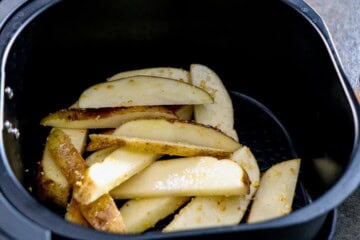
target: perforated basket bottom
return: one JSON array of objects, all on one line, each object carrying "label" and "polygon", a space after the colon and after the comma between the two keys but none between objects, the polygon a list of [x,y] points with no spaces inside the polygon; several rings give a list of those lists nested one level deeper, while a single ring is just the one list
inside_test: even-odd
[{"label": "perforated basket bottom", "polygon": [[[239,138],[240,143],[249,147],[258,161],[261,172],[263,172],[271,166],[282,161],[288,160],[299,157],[296,151],[290,136],[286,129],[278,118],[273,114],[271,110],[258,101],[246,95],[236,92],[231,92],[231,95],[234,107],[235,119],[235,125]],[[301,172],[300,175],[293,204],[293,210],[298,209],[312,202],[311,199],[301,182]]]}]

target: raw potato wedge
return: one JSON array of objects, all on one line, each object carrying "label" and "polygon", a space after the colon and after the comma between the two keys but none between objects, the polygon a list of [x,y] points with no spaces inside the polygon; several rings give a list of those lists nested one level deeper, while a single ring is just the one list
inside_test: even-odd
[{"label": "raw potato wedge", "polygon": [[80,208],[81,212],[86,220],[91,224],[91,226],[98,230],[103,231],[117,233],[126,233],[127,231],[120,212],[111,196],[109,194],[105,194],[97,200],[87,205],[80,204]]},{"label": "raw potato wedge", "polygon": [[194,110],[195,121],[203,124],[212,126],[218,128],[228,135],[237,140],[239,139],[236,132],[234,129],[234,112],[231,99],[227,91],[218,75],[213,71],[207,67],[203,65],[197,64],[192,64],[190,68],[190,72],[192,84],[201,88],[208,92],[212,95],[214,99],[214,103],[210,104],[195,105]]},{"label": "raw potato wedge", "polygon": [[166,67],[158,67],[154,68],[149,68],[134,70],[126,71],[118,73],[107,79],[107,81],[112,81],[135,76],[150,76],[157,77],[168,78],[172,79],[189,83],[189,72],[183,69],[178,68]]},{"label": "raw potato wedge", "polygon": [[[190,80],[189,72],[183,69],[178,68],[166,67],[158,67],[156,68],[149,68],[134,70],[126,71],[118,73],[107,79],[107,81],[112,81],[135,76],[151,76],[156,77],[169,78],[175,80],[182,81],[187,83],[191,83]],[[191,120],[193,113],[193,106],[189,105],[185,105],[177,108],[174,111],[178,118],[182,120]]]},{"label": "raw potato wedge", "polygon": [[265,172],[261,178],[260,185],[253,202],[247,222],[252,223],[263,221],[283,216],[289,214],[291,210],[300,167],[300,159],[294,159],[275,164]]},{"label": "raw potato wedge", "polygon": [[83,216],[80,209],[80,204],[74,199],[72,199],[70,203],[67,205],[65,217],[66,220],[76,224],[81,225],[87,227],[91,227],[91,226]]},{"label": "raw potato wedge", "polygon": [[79,104],[78,101],[74,102],[69,108],[70,109],[78,109],[79,108]]},{"label": "raw potato wedge", "polygon": [[[41,200],[50,200],[61,206],[66,207],[67,202],[69,198],[70,192],[70,185],[60,169],[55,162],[54,158],[50,155],[48,143],[46,143],[42,159],[39,164],[39,169],[37,173],[37,189],[38,195]],[[76,150],[82,153],[84,149],[87,135],[87,130],[81,129],[76,130],[70,129],[62,129],[65,134],[69,136],[71,143],[75,146]]]},{"label": "raw potato wedge", "polygon": [[80,154],[71,142],[70,137],[66,135],[66,133],[60,129],[54,128],[50,133],[47,141],[50,154],[54,159],[56,164],[60,169],[72,187],[73,185],[83,177],[84,172],[87,167],[86,163]]},{"label": "raw potato wedge", "polygon": [[195,157],[191,158],[185,158],[157,161],[152,164],[141,172],[111,191],[111,195],[116,199],[142,198],[155,197],[188,196],[207,196],[212,195],[216,196],[223,195],[229,196],[238,195],[246,195],[249,190],[249,184],[248,177],[245,171],[235,163],[229,160],[221,160],[211,157]]},{"label": "raw potato wedge", "polygon": [[252,198],[256,191],[259,184],[260,174],[259,168],[256,160],[248,148],[244,146],[232,155],[231,159],[241,166],[247,173],[251,182],[249,195],[243,196],[224,197],[226,196],[197,197],[193,198],[191,202],[187,204],[163,230],[165,232],[176,231],[180,230],[202,228],[219,226],[232,225],[238,224],[243,217]]},{"label": "raw potato wedge", "polygon": [[191,105],[184,105],[179,107],[175,109],[174,108],[175,115],[181,120],[191,120],[193,115],[193,111],[194,107]]},{"label": "raw potato wedge", "polygon": [[64,109],[51,114],[41,120],[41,124],[45,126],[49,126],[63,128],[84,128],[88,129],[105,128],[116,128],[122,124],[130,120],[138,119],[143,118],[159,118],[174,119],[178,116],[173,112],[167,108],[159,106],[139,106],[137,107],[128,107],[93,109]]},{"label": "raw potato wedge", "polygon": [[171,214],[189,200],[189,197],[163,197],[161,198],[149,198],[145,199],[131,200],[125,203],[120,209],[122,216],[126,226],[129,233],[140,233],[152,227],[154,227],[157,222],[163,219]]},{"label": "raw potato wedge", "polygon": [[212,103],[213,100],[210,94],[203,90],[190,84],[166,78],[153,77],[149,76],[136,76],[114,81],[101,83],[94,85],[89,88],[82,93],[79,100],[79,108],[94,108],[117,107],[164,105],[180,105],[199,104]]},{"label": "raw potato wedge", "polygon": [[119,148],[117,147],[111,147],[103,149],[94,152],[86,158],[86,163],[88,167],[89,167],[96,163],[100,163],[109,155],[117,149]]},{"label": "raw potato wedge", "polygon": [[[84,173],[87,167],[85,160],[84,160],[71,142],[69,137],[60,129],[55,128],[51,132],[48,138],[49,150],[55,161],[72,187],[74,187],[84,177]],[[122,220],[121,214],[117,208],[115,202],[107,193],[95,201],[88,205],[80,204],[80,210],[85,219],[89,222],[91,226],[98,230],[121,233],[126,232],[126,228]]]},{"label": "raw potato wedge", "polygon": [[231,156],[231,151],[227,151],[225,150],[208,147],[204,147],[190,144],[182,143],[171,142],[152,140],[140,138],[118,136],[102,134],[91,134],[89,136],[91,140],[87,147],[87,151],[93,151],[101,149],[115,146],[120,147],[126,147],[134,151],[140,151],[144,152],[162,154],[166,154],[176,156],[211,156],[219,158],[225,158]]},{"label": "raw potato wedge", "polygon": [[232,152],[238,149],[241,145],[236,141],[222,132],[211,127],[195,123],[186,122],[178,120],[156,119],[138,119],[126,123],[117,128],[112,135],[141,138],[152,140],[164,141],[178,143],[183,143],[206,147],[221,149]]},{"label": "raw potato wedge", "polygon": [[85,171],[84,176],[74,187],[73,196],[76,200],[82,204],[88,204],[99,198],[99,197],[108,192],[145,168],[162,155],[151,153],[147,153],[136,151],[132,151],[126,148],[119,148],[105,157],[103,161],[93,164]]}]

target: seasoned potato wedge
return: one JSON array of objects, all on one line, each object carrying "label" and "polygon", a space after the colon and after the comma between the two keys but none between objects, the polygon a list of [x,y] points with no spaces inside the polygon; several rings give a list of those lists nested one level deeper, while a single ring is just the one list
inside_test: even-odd
[{"label": "seasoned potato wedge", "polygon": [[103,194],[100,198],[93,202],[87,205],[80,204],[80,208],[81,212],[86,220],[91,224],[91,226],[98,230],[103,231],[117,233],[126,233],[127,231],[120,212],[111,196],[108,194]]},{"label": "seasoned potato wedge", "polygon": [[130,120],[145,118],[159,118],[174,119],[178,116],[172,111],[167,108],[159,106],[139,106],[137,107],[124,107],[112,108],[90,109],[64,109],[51,114],[41,120],[41,124],[45,126],[49,126],[63,128],[115,128],[126,122]]},{"label": "seasoned potato wedge", "polygon": [[63,207],[66,207],[69,198],[70,192],[70,185],[63,174],[59,167],[57,166],[50,153],[47,146],[45,147],[42,159],[39,163],[37,173],[37,195],[40,200],[44,201],[48,200],[53,202]]},{"label": "seasoned potato wedge", "polygon": [[163,230],[163,232],[167,232],[192,229],[201,228],[230,225],[237,224],[238,216],[240,210],[242,210],[238,208],[239,196],[231,196],[227,197],[223,196],[214,196],[208,197],[205,196],[201,197],[195,197],[184,207],[180,211],[169,224]]},{"label": "seasoned potato wedge", "polygon": [[94,152],[86,158],[86,163],[88,167],[89,167],[96,163],[100,163],[109,155],[117,149],[120,147],[108,147],[110,148],[105,148]]},{"label": "seasoned potato wedge", "polygon": [[154,226],[159,221],[170,215],[185,203],[189,200],[189,197],[163,197],[161,198],[150,198],[131,200],[127,201],[120,209],[124,221],[126,226],[129,233],[140,233]]},{"label": "seasoned potato wedge", "polygon": [[51,154],[55,161],[55,162],[71,185],[73,186],[77,181],[81,180],[84,172],[87,167],[86,163],[80,154],[71,142],[71,138],[65,134],[61,129],[55,128],[50,132],[50,134],[47,141],[50,154]]},{"label": "seasoned potato wedge", "polygon": [[222,196],[197,197],[193,198],[191,202],[187,204],[163,230],[165,232],[181,230],[211,227],[229,225],[234,225],[239,223],[243,217],[252,198],[256,191],[259,184],[260,172],[255,158],[247,147],[243,147],[238,150],[232,155],[231,159],[240,165],[247,173],[251,182],[249,195],[243,196],[234,196],[230,197]]},{"label": "seasoned potato wedge", "polygon": [[149,76],[136,76],[110,82],[100,83],[90,87],[81,94],[79,101],[79,108],[93,108],[116,107],[163,105],[180,105],[199,104],[212,103],[213,100],[210,94],[203,90],[190,84],[166,78],[153,77]]},{"label": "seasoned potato wedge", "polygon": [[[78,184],[84,176],[84,173],[87,167],[85,160],[84,160],[71,142],[70,138],[60,129],[55,128],[51,132],[48,138],[49,150],[57,164],[72,187]],[[112,197],[108,194],[105,194],[95,201],[88,205],[80,204],[80,210],[85,219],[89,222],[91,226],[98,230],[121,233],[125,232],[126,228],[124,224],[120,213]]]},{"label": "seasoned potato wedge", "polygon": [[249,178],[251,183],[250,186],[250,192],[245,197],[241,198],[239,198],[238,206],[239,206],[241,210],[239,211],[238,218],[238,223],[241,221],[249,205],[253,198],[256,193],[260,183],[260,170],[257,161],[251,151],[248,147],[244,146],[244,147],[234,152],[232,156],[231,155],[231,160],[232,160],[241,166],[246,172]]},{"label": "seasoned potato wedge", "polygon": [[229,160],[220,160],[210,157],[194,157],[190,158],[185,158],[157,161],[152,164],[141,172],[111,191],[111,195],[116,199],[143,198],[153,197],[188,196],[215,196],[224,195],[228,196],[239,195],[246,195],[249,190],[249,184],[248,177],[245,171],[235,163]]},{"label": "seasoned potato wedge", "polygon": [[[69,198],[70,192],[70,185],[61,170],[56,164],[54,159],[50,153],[48,143],[46,143],[44,150],[42,159],[39,163],[39,168],[37,174],[37,191],[38,195],[41,200],[49,200],[61,206],[65,207]],[[86,138],[87,134],[87,130],[81,129],[77,130],[67,129],[62,129],[65,134],[69,137],[72,144],[73,144],[77,151],[83,152]]]},{"label": "seasoned potato wedge", "polygon": [[193,111],[194,107],[191,105],[183,105],[183,106],[176,107],[178,106],[173,106],[172,108],[174,111],[176,116],[181,120],[186,120],[190,121],[192,119],[193,115]]},{"label": "seasoned potato wedge", "polygon": [[72,199],[68,205],[67,205],[65,217],[66,220],[76,224],[81,225],[87,227],[91,227],[91,226],[83,216],[80,209],[80,204],[74,199]]},{"label": "seasoned potato wedge", "polygon": [[150,153],[165,154],[177,156],[211,156],[221,158],[225,158],[231,156],[231,151],[228,151],[209,147],[205,147],[189,144],[161,141],[152,140],[139,138],[118,136],[102,134],[90,134],[89,136],[91,140],[87,147],[87,151],[93,151],[104,148],[116,146],[121,147],[126,147],[134,151],[141,151]]},{"label": "seasoned potato wedge", "polygon": [[135,76],[150,76],[157,77],[168,78],[185,82],[189,82],[189,72],[183,69],[170,67],[157,67],[155,68],[149,68],[134,70],[126,71],[118,73],[107,79],[107,81],[112,81]]},{"label": "seasoned potato wedge", "polygon": [[228,135],[237,140],[239,139],[236,132],[234,129],[234,112],[231,99],[227,91],[218,75],[213,71],[207,67],[203,65],[197,64],[192,64],[190,68],[190,72],[192,84],[201,88],[208,92],[212,95],[214,99],[214,103],[208,104],[196,105],[194,108],[195,121],[204,124],[219,128],[221,130]]},{"label": "seasoned potato wedge", "polygon": [[260,185],[253,202],[247,222],[251,223],[263,221],[283,216],[290,213],[292,208],[292,204],[295,192],[300,165],[300,159],[293,159],[276,164],[266,171],[261,178]]},{"label": "seasoned potato wedge", "polygon": [[242,146],[236,141],[222,132],[214,128],[200,124],[177,120],[157,119],[139,119],[137,120],[129,121],[120,126],[114,131],[113,135],[120,136],[132,137],[171,142],[180,143],[184,143],[213,148],[221,149],[233,152]]},{"label": "seasoned potato wedge", "polygon": [[76,200],[82,204],[89,204],[125,181],[135,174],[139,172],[161,156],[153,153],[148,153],[136,151],[132,151],[126,148],[119,148],[108,155],[100,162],[93,164],[85,171],[84,176],[74,187],[73,196]]}]

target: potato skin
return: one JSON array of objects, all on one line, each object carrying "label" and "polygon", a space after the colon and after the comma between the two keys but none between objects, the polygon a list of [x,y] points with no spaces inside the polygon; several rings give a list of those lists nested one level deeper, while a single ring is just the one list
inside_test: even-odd
[{"label": "potato skin", "polygon": [[76,108],[72,109],[63,109],[50,114],[41,120],[41,125],[63,128],[85,129],[94,128],[115,128],[128,121],[141,118],[167,118],[172,119],[178,117],[171,109],[160,106],[138,106],[136,107],[116,107],[112,108],[90,109],[80,109]]},{"label": "potato skin", "polygon": [[80,204],[73,198],[72,198],[71,202],[68,204],[66,209],[67,211],[65,215],[65,219],[73,223],[87,227],[91,227],[91,226],[87,220],[86,220],[81,212],[80,208]]},{"label": "potato skin", "polygon": [[96,229],[102,231],[117,233],[126,233],[126,227],[124,223],[121,215],[112,197],[108,194],[104,194],[104,195],[95,201],[87,205],[80,204],[80,208],[81,212],[87,221]]},{"label": "potato skin", "polygon": [[53,202],[58,205],[65,208],[67,204],[70,193],[70,186],[68,185],[62,185],[56,182],[52,179],[47,176],[46,172],[43,171],[43,169],[42,162],[38,162],[38,169],[36,179],[36,193],[38,197],[41,201],[49,201]]},{"label": "potato skin", "polygon": [[140,150],[144,152],[151,152],[155,153],[172,155],[177,156],[211,156],[216,157],[220,159],[227,158],[231,155],[230,151],[208,147],[205,147],[188,144],[177,143],[153,140],[119,136],[100,134],[91,134],[89,136],[91,140],[87,147],[86,151],[93,151],[109,147],[117,146],[118,147],[125,146],[132,150]]}]

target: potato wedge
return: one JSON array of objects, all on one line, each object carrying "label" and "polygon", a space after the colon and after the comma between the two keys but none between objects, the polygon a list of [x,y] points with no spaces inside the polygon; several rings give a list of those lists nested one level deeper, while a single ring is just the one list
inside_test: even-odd
[{"label": "potato wedge", "polygon": [[116,128],[122,124],[130,120],[145,118],[161,118],[174,119],[178,116],[173,112],[167,108],[160,106],[139,106],[137,107],[125,107],[113,108],[91,109],[64,109],[51,114],[41,120],[41,124],[45,126],[49,126],[63,128],[84,128],[88,129],[105,128]]},{"label": "potato wedge", "polygon": [[173,109],[173,110],[178,118],[178,119],[183,120],[191,120],[193,115],[193,111],[194,107],[191,105],[184,105],[182,106],[176,107],[178,106],[172,106],[174,107],[169,109]]},{"label": "potato wedge", "polygon": [[157,77],[168,78],[172,79],[189,83],[189,72],[183,69],[170,67],[157,67],[155,68],[149,68],[134,70],[126,71],[118,73],[107,79],[107,81],[112,81],[135,76],[150,76]]},{"label": "potato wedge", "polygon": [[[39,164],[39,168],[37,174],[37,194],[40,200],[49,200],[61,206],[66,207],[69,198],[70,192],[70,185],[60,169],[55,162],[54,158],[50,155],[48,143],[46,143],[42,159]],[[82,153],[84,149],[87,135],[87,130],[81,129],[77,130],[67,129],[62,129],[65,134],[69,136],[71,142],[78,151]]]},{"label": "potato wedge", "polygon": [[74,187],[73,196],[76,200],[82,204],[88,204],[99,198],[99,197],[108,192],[145,168],[161,156],[161,155],[136,151],[132,151],[126,148],[119,148],[105,157],[103,161],[93,164],[85,171],[84,176]]},{"label": "potato wedge", "polygon": [[231,151],[228,151],[209,147],[205,147],[189,144],[161,141],[152,140],[139,138],[118,136],[102,134],[90,134],[89,136],[91,140],[87,147],[87,151],[93,151],[101,149],[115,146],[120,147],[126,147],[134,151],[141,151],[149,153],[165,154],[177,156],[211,156],[219,158],[225,158],[231,156]]},{"label": "potato wedge", "polygon": [[238,149],[241,145],[233,139],[215,128],[195,123],[186,122],[178,120],[156,119],[139,119],[137,120],[129,121],[119,127],[114,131],[113,135],[131,137],[142,138],[152,140],[164,141],[178,143],[183,143],[206,147],[221,149],[232,152]]},{"label": "potato wedge", "polygon": [[212,126],[220,129],[225,133],[238,141],[238,137],[236,132],[234,129],[234,112],[231,99],[226,89],[218,75],[213,71],[207,67],[203,65],[197,64],[192,64],[190,68],[190,73],[192,84],[201,88],[208,92],[212,95],[214,99],[214,103],[208,104],[196,105],[194,108],[194,113],[195,121],[203,124]]},{"label": "potato wedge", "polygon": [[[84,160],[71,142],[69,137],[60,129],[54,128],[51,132],[48,138],[49,150],[55,161],[72,187],[74,187],[84,177],[84,173],[87,167],[85,160]],[[108,194],[105,194],[95,201],[88,205],[80,204],[80,210],[85,219],[89,222],[91,226],[98,230],[121,233],[125,232],[126,228],[124,224],[120,213],[112,197]]]},{"label": "potato wedge", "polygon": [[97,84],[85,90],[81,95],[79,101],[79,108],[94,108],[117,107],[164,105],[180,105],[199,104],[212,103],[213,100],[210,94],[203,90],[190,84],[166,78],[153,77],[147,76],[133,76],[135,77],[126,78],[119,80]]},{"label": "potato wedge", "polygon": [[260,185],[253,202],[247,222],[252,223],[263,221],[283,216],[290,213],[292,208],[292,204],[295,192],[300,166],[300,159],[294,159],[275,164],[265,172],[261,178]]},{"label": "potato wedge", "polygon": [[197,197],[193,198],[191,202],[187,204],[163,230],[165,232],[176,231],[180,230],[202,228],[219,226],[232,225],[238,224],[243,217],[252,198],[256,191],[259,184],[260,174],[259,168],[256,160],[248,148],[244,146],[232,155],[231,159],[241,166],[247,173],[251,182],[250,189],[250,193],[245,196],[240,196],[224,197],[226,196]]},{"label": "potato wedge", "polygon": [[119,148],[117,147],[108,147],[110,148],[105,148],[92,153],[92,154],[87,157],[85,161],[86,161],[87,166],[89,167],[96,163],[100,163],[109,155],[117,149]]},{"label": "potato wedge", "polygon": [[163,197],[161,198],[151,198],[132,200],[127,201],[120,209],[124,221],[126,226],[129,233],[140,233],[154,226],[159,221],[170,215],[185,203],[189,200],[189,197]]},{"label": "potato wedge", "polygon": [[56,164],[60,169],[70,184],[72,186],[83,177],[84,172],[87,167],[86,163],[80,154],[71,142],[71,138],[65,134],[62,130],[58,128],[54,128],[50,133],[48,140],[48,145],[49,151],[51,155],[54,159]]},{"label": "potato wedge", "polygon": [[93,202],[87,205],[80,204],[80,208],[81,212],[86,220],[96,229],[102,231],[117,233],[126,233],[127,231],[120,212],[111,196],[108,194],[103,194],[100,198]]},{"label": "potato wedge", "polygon": [[184,196],[207,196],[212,195],[216,196],[223,195],[229,196],[238,195],[246,195],[249,190],[249,184],[246,172],[234,162],[229,160],[221,160],[211,157],[193,157],[191,158],[185,158],[157,161],[152,164],[144,170],[116,188],[111,191],[111,195],[116,199],[159,197]]},{"label": "potato wedge", "polygon": [[76,224],[81,225],[87,227],[91,227],[91,226],[83,216],[80,209],[80,204],[74,199],[72,199],[68,205],[67,205],[65,217],[66,220]]},{"label": "potato wedge", "polygon": [[70,105],[68,109],[78,109],[79,108],[79,104],[77,100],[76,102],[75,102],[71,105]]}]

